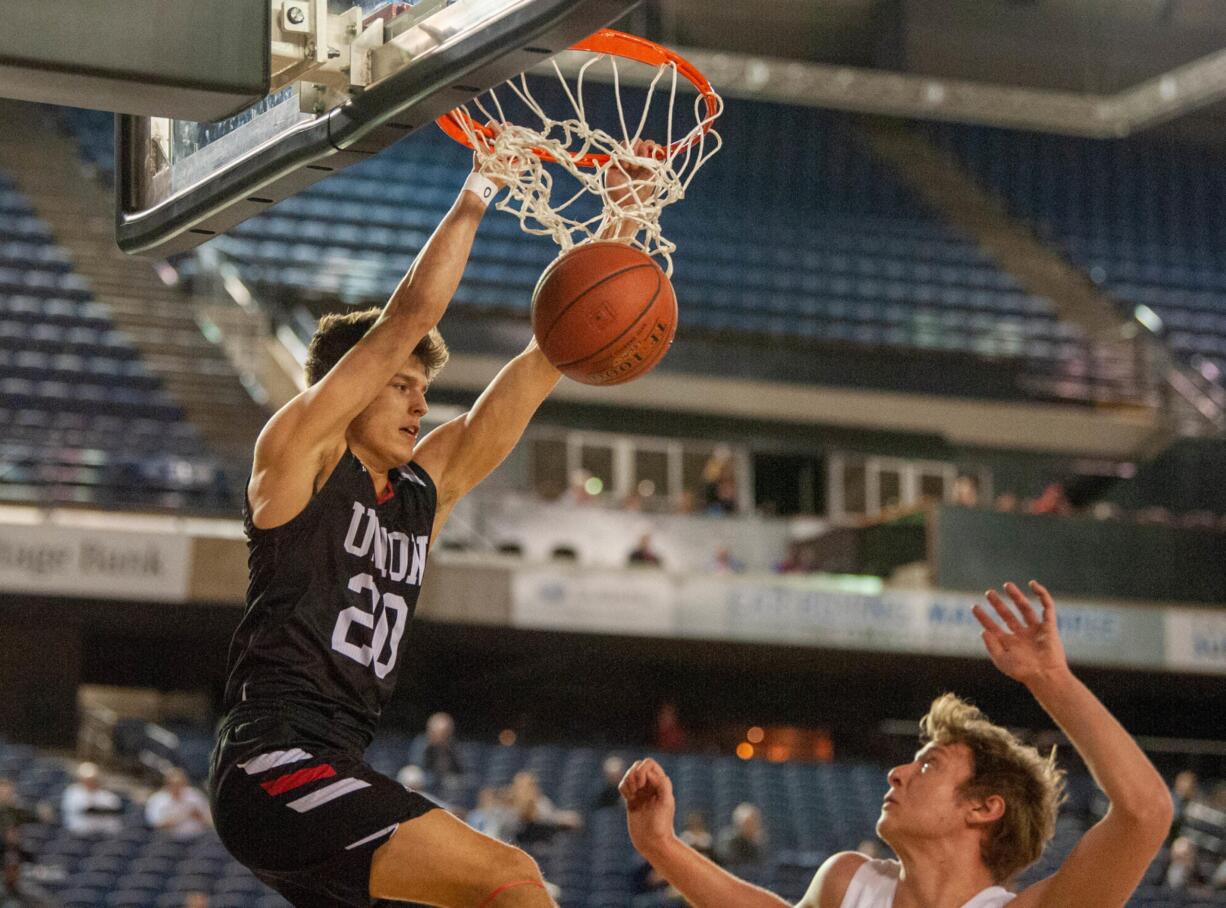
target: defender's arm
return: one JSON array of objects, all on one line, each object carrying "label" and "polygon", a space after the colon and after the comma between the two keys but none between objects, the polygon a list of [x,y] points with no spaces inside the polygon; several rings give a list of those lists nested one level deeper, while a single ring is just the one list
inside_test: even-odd
[{"label": "defender's arm", "polygon": [[1029,585],[1042,604],[1042,619],[1037,618],[1026,596],[1012,583],[1004,587],[1022,617],[1018,618],[995,591],[988,594],[989,601],[1010,632],[1006,634],[978,605],[975,613],[985,628],[984,639],[993,660],[1004,673],[1023,683],[1071,741],[1112,804],[1106,816],[1083,836],[1057,873],[1025,890],[1016,901],[1017,908],[1063,908],[1074,904],[1080,908],[1123,908],[1168,834],[1174,807],[1163,779],[1125,729],[1089,689],[1069,669],[1060,640],[1052,596],[1035,580]]},{"label": "defender's arm", "polygon": [[618,789],[626,803],[628,828],[635,849],[696,908],[724,908],[735,905],[739,908],[788,908],[787,903],[776,895],[742,880],[715,864],[681,841],[674,832],[675,802],[670,778],[655,760],[645,759],[631,765]]}]

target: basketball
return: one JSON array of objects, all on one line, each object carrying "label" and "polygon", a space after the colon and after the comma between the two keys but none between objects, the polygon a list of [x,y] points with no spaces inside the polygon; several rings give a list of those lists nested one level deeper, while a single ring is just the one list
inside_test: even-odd
[{"label": "basketball", "polygon": [[677,322],[677,302],[669,278],[650,256],[637,248],[616,241],[599,241],[582,244],[559,257],[542,273],[532,296],[532,328],[542,350],[552,364],[570,378],[589,385],[612,385],[626,382],[646,374],[663,358],[673,339]]}]

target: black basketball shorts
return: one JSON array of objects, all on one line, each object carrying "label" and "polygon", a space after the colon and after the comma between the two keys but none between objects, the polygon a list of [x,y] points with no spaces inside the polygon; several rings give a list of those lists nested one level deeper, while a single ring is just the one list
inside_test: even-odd
[{"label": "black basketball shorts", "polygon": [[374,851],[391,837],[399,825],[439,807],[434,802],[374,770],[355,753],[326,750],[304,741],[298,747],[281,744],[269,749],[242,747],[239,757],[228,760],[224,738],[215,754],[210,789],[214,819],[219,838],[234,857],[298,908],[344,905],[368,907],[380,903],[369,896],[369,876]]}]

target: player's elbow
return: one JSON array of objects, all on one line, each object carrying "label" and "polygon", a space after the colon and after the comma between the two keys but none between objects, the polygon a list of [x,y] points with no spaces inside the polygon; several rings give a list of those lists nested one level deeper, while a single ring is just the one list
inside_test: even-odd
[{"label": "player's elbow", "polygon": [[1174,819],[1174,806],[1170,793],[1164,785],[1158,784],[1143,792],[1136,792],[1133,796],[1126,799],[1113,800],[1110,811],[1138,830],[1151,833],[1164,840]]}]

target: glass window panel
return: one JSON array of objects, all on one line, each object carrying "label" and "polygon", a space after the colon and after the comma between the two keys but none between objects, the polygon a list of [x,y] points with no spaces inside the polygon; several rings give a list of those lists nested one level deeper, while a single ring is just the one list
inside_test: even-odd
[{"label": "glass window panel", "polygon": [[589,473],[591,477],[599,480],[599,488],[589,488],[588,492],[592,495],[611,492],[613,484],[613,467],[614,453],[612,447],[601,445],[585,445],[581,448],[581,467]]},{"label": "glass window panel", "polygon": [[878,475],[879,483],[879,505],[881,509],[894,508],[901,504],[902,488],[902,478],[899,470],[887,468],[880,471]]},{"label": "glass window panel", "polygon": [[668,493],[668,456],[666,451],[645,449],[637,449],[634,453],[633,493],[645,500],[655,497],[666,497]]},{"label": "glass window panel", "polygon": [[704,486],[703,474],[704,469],[710,456],[710,451],[688,448],[683,451],[682,475],[684,490],[700,497]]},{"label": "glass window panel", "polygon": [[866,467],[863,462],[849,462],[844,464],[842,482],[844,512],[848,514],[864,514],[867,508]]},{"label": "glass window panel", "polygon": [[564,439],[545,438],[531,441],[532,484],[535,491],[540,496],[550,500],[558,498],[565,492],[567,484],[567,447]]},{"label": "glass window panel", "polygon": [[943,501],[945,497],[945,478],[943,474],[923,473],[920,476],[920,493],[921,499],[931,499],[937,501]]}]

